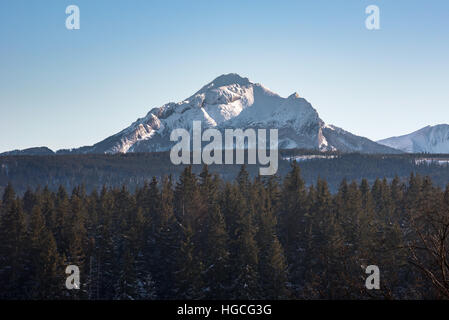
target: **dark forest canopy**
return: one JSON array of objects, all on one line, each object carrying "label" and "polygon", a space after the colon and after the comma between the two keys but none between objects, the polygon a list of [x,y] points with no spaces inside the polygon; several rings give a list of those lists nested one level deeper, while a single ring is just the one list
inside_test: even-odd
[{"label": "dark forest canopy", "polygon": [[[132,193],[127,187],[104,187],[99,191],[86,192],[84,186],[78,186],[69,191],[62,187],[55,191],[42,187],[18,197],[10,185],[4,190],[0,210],[0,299],[372,299],[416,299],[449,298],[448,269],[449,188],[443,189],[434,185],[429,177],[410,175],[408,181],[377,179],[371,185],[364,179],[360,182],[341,180],[337,192],[331,194],[327,181],[319,179],[309,188],[302,177],[300,167],[294,163],[282,180],[275,177],[251,177],[243,166],[234,179],[227,182],[204,167],[199,174],[192,173],[192,167],[186,167],[176,180],[168,176],[150,179]],[[77,264],[81,271],[81,289],[69,291],[65,287],[65,265]],[[381,276],[381,290],[366,290],[364,280],[367,276],[363,268],[368,265],[378,265]]]},{"label": "dark forest canopy", "polygon": [[[61,185],[70,190],[79,185],[83,184],[88,192],[95,189],[99,192],[104,184],[110,187],[119,187],[125,184],[132,193],[136,187],[142,188],[146,180],[150,180],[154,175],[160,179],[165,175],[172,174],[174,178],[178,178],[186,166],[176,166],[171,164],[168,151],[157,153],[102,155],[72,155],[28,156],[6,156],[0,157],[0,195],[10,181],[18,194],[23,195],[28,188],[34,189],[39,186],[47,186],[52,191],[57,191]],[[444,158],[449,159],[448,155],[409,154],[393,155],[343,154],[336,152],[320,153],[310,150],[285,150],[280,153],[278,176],[283,177],[290,171],[290,161],[281,159],[299,155],[312,155],[331,156],[335,158],[313,159],[306,161],[301,161],[302,175],[307,186],[314,184],[319,176],[327,181],[331,192],[335,193],[343,179],[360,181],[365,177],[372,186],[376,178],[386,178],[389,182],[397,175],[402,181],[406,181],[411,173],[418,173],[424,176],[430,176],[436,185],[444,188],[449,179],[449,169],[447,165],[427,164],[417,164],[415,160],[425,158]],[[217,174],[226,181],[232,181],[238,174],[240,166],[236,165],[211,165],[210,171]],[[246,168],[253,179],[258,173],[259,166],[250,165]],[[201,165],[195,165],[191,168],[197,175],[202,169]]]}]

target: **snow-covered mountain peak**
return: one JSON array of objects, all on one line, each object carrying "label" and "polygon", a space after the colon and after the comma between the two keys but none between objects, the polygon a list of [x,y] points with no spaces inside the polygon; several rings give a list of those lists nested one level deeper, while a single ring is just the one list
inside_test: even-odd
[{"label": "snow-covered mountain peak", "polygon": [[152,108],[145,117],[138,119],[127,128],[93,145],[67,151],[77,153],[114,153],[168,151],[175,142],[170,141],[170,134],[175,129],[181,128],[191,131],[194,121],[201,121],[203,129],[213,127],[221,131],[228,128],[241,129],[255,128],[253,129],[278,129],[279,143],[279,148],[298,148],[328,150],[339,150],[345,152],[392,153],[396,151],[378,144],[368,139],[357,136],[338,128],[325,124],[310,103],[296,92],[286,98],[282,97],[260,84],[252,82],[247,78],[234,73],[218,76],[191,96],[179,102],[170,102],[158,108]]},{"label": "snow-covered mountain peak", "polygon": [[227,74],[224,74],[216,78],[199,90],[196,94],[202,93],[210,90],[228,86],[235,86],[237,85],[241,87],[248,86],[252,84],[249,79],[245,77],[241,77],[241,76],[235,73],[231,73]]},{"label": "snow-covered mountain peak", "polygon": [[447,124],[440,124],[432,126],[430,125],[429,125],[419,130],[417,131],[419,132],[426,133],[442,133],[444,134],[448,132],[449,130],[449,125]]},{"label": "snow-covered mountain peak", "polygon": [[449,124],[440,124],[433,126],[427,126],[412,133],[396,137],[389,138],[378,141],[378,143],[401,150],[405,152],[414,153],[428,152],[429,153],[449,153]]},{"label": "snow-covered mountain peak", "polygon": [[279,130],[279,147],[284,148],[302,148],[326,150],[358,151],[363,152],[392,152],[389,148],[377,144],[365,138],[358,137],[342,130],[337,132],[332,130],[320,118],[317,112],[307,100],[303,98],[296,92],[286,98],[282,97],[260,84],[252,82],[247,78],[234,73],[219,76],[203,87],[193,95],[180,102],[174,103],[168,103],[159,108],[154,108],[143,118],[139,119],[126,129],[92,146],[90,152],[103,153],[163,151],[169,150],[173,143],[169,139],[171,131],[180,127],[190,131],[194,121],[201,121],[203,128],[215,127],[220,130],[228,128],[275,128]]}]

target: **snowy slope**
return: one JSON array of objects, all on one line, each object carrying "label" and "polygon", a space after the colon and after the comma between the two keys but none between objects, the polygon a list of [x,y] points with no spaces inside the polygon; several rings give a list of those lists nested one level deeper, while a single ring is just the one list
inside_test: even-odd
[{"label": "snowy slope", "polygon": [[378,143],[410,153],[420,153],[424,152],[431,153],[449,153],[449,125],[445,124],[439,124],[441,125],[427,126],[419,130],[409,134],[397,137],[392,137],[378,141]]}]

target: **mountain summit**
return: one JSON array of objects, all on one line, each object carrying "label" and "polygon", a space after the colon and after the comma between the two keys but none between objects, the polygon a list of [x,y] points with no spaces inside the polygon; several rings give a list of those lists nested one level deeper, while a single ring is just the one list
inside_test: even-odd
[{"label": "mountain summit", "polygon": [[357,136],[334,126],[325,124],[311,104],[295,92],[287,98],[282,97],[258,83],[254,83],[246,78],[233,73],[219,76],[203,87],[193,95],[180,102],[174,103],[168,103],[158,108],[151,109],[145,117],[138,119],[128,127],[114,135],[94,145],[72,150],[61,150],[57,153],[117,153],[167,151],[173,146],[174,142],[170,141],[170,134],[174,129],[181,128],[191,130],[194,120],[201,121],[203,128],[214,128],[221,130],[228,128],[238,128],[243,129],[252,128],[279,129],[279,149],[305,148],[324,151],[329,150],[338,150],[344,152],[383,153],[397,153],[398,151],[365,138]]}]

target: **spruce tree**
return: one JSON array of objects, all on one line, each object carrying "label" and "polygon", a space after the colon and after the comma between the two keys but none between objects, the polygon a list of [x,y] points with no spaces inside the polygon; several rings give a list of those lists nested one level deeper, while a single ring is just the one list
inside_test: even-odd
[{"label": "spruce tree", "polygon": [[301,257],[298,253],[304,244],[304,231],[305,215],[307,212],[307,194],[304,181],[301,177],[300,169],[297,163],[293,161],[291,170],[284,179],[282,190],[282,200],[281,211],[279,217],[279,227],[281,234],[280,240],[284,249],[289,267],[289,273],[295,286],[299,286],[301,267]]},{"label": "spruce tree", "polygon": [[261,192],[260,199],[264,206],[258,210],[260,216],[258,220],[259,224],[257,235],[259,251],[259,272],[263,298],[266,299],[283,299],[287,298],[288,294],[287,284],[288,280],[288,271],[283,249],[276,234],[277,224],[277,220],[271,206],[271,199],[267,197],[266,193]]},{"label": "spruce tree", "polygon": [[39,206],[35,205],[32,210],[29,229],[29,240],[31,260],[30,266],[31,272],[31,279],[29,289],[30,297],[34,299],[59,298],[63,287],[63,267],[62,262],[57,250],[56,243],[52,234],[47,228]]},{"label": "spruce tree", "polygon": [[237,219],[233,236],[233,242],[231,248],[231,263],[233,266],[232,292],[235,299],[258,299],[261,295],[259,283],[258,264],[258,248],[255,238],[256,230],[250,215],[248,213],[248,209],[245,200],[241,194],[237,193],[235,199],[235,207]]},{"label": "spruce tree", "polygon": [[13,188],[8,188],[7,193],[3,203],[3,212],[0,218],[0,281],[2,288],[0,295],[1,299],[13,299],[19,297],[24,297],[26,290],[27,271],[29,263],[25,248],[26,248],[27,231],[24,212],[23,213],[22,205],[19,199],[12,200],[14,193]]},{"label": "spruce tree", "polygon": [[229,297],[230,282],[230,277],[229,273],[231,270],[229,256],[229,238],[226,229],[225,220],[217,203],[210,210],[207,224],[208,228],[204,252],[205,261],[204,270],[204,278],[205,286],[207,289],[205,297],[207,299],[225,299]]},{"label": "spruce tree", "polygon": [[177,299],[184,299],[188,300],[197,299],[201,299],[205,296],[203,290],[204,286],[202,277],[204,270],[204,266],[199,258],[195,254],[196,251],[193,239],[193,231],[190,225],[186,225],[182,227],[182,236],[176,263],[175,276],[175,294]]},{"label": "spruce tree", "polygon": [[174,214],[174,196],[172,179],[171,176],[164,178],[162,185],[161,200],[161,207],[160,218],[157,223],[155,235],[155,240],[152,271],[158,292],[157,294],[160,299],[173,299],[174,273],[176,269],[176,261],[179,244],[179,234],[180,226]]}]

